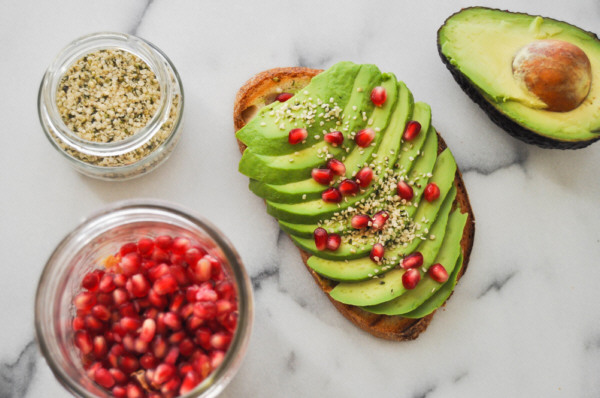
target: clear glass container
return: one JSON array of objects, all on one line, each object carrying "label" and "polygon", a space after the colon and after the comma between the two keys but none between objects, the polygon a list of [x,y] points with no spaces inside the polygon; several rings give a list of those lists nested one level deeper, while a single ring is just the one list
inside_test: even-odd
[{"label": "clear glass container", "polygon": [[[106,180],[125,180],[139,176],[154,169],[168,158],[179,139],[182,129],[182,119],[184,104],[184,95],[181,80],[173,64],[163,52],[152,44],[138,37],[121,33],[102,32],[88,35],[74,41],[59,53],[45,73],[40,86],[38,98],[38,112],[41,124],[47,137],[60,154],[78,171],[88,176]],[[156,112],[146,125],[134,134],[122,140],[104,143],[90,141],[81,138],[67,127],[60,115],[57,103],[57,90],[63,76],[76,61],[93,52],[108,49],[127,51],[144,61],[155,75],[160,87],[160,103]]]},{"label": "clear glass container", "polygon": [[73,297],[81,291],[81,282],[84,275],[96,267],[100,260],[119,251],[119,247],[126,242],[136,241],[143,237],[156,237],[161,235],[182,236],[203,247],[211,254],[219,258],[237,290],[238,322],[229,348],[221,365],[191,391],[181,397],[187,398],[200,397],[204,398],[217,396],[234,376],[241,363],[246,350],[251,331],[253,318],[253,303],[251,283],[237,253],[229,241],[209,222],[178,208],[158,201],[128,201],[117,203],[87,219],[62,240],[50,257],[39,280],[35,304],[35,325],[37,342],[49,366],[60,383],[76,397],[95,398],[112,397],[110,393],[97,385],[88,377],[82,365],[78,350],[74,344],[72,322],[75,311],[72,301]]}]

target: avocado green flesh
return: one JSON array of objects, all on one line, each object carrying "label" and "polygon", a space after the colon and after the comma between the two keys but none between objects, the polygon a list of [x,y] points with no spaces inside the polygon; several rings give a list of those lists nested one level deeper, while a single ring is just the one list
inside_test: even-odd
[{"label": "avocado green flesh", "polygon": [[[475,7],[466,9],[450,17],[438,33],[438,43],[442,54],[446,58],[454,72],[458,72],[467,79],[494,108],[504,117],[532,132],[554,140],[572,142],[598,139],[600,132],[600,41],[585,31],[566,23],[547,18],[484,8]],[[545,104],[518,84],[512,73],[512,61],[518,50],[529,43],[542,39],[550,39],[566,41],[577,46],[585,52],[592,65],[592,75],[590,91],[585,100],[576,108],[567,112],[555,112],[544,110]]]},{"label": "avocado green flesh", "polygon": [[[367,122],[363,122],[363,114],[367,117],[371,117],[374,108],[368,92],[359,88],[369,87],[373,84],[379,84],[382,80],[382,75],[374,65],[364,65],[360,70],[353,85],[349,100],[343,112],[345,122],[334,128],[345,131],[344,144],[340,147],[333,147],[322,139],[310,147],[292,152],[293,153],[276,156],[257,154],[255,147],[250,147],[244,151],[239,166],[239,171],[250,178],[265,184],[285,184],[297,182],[311,178],[311,169],[322,166],[326,163],[325,153],[329,153],[335,158],[340,158],[346,154],[346,150],[351,150],[354,146],[355,141],[349,137],[351,133]],[[321,138],[324,136],[324,126],[316,130],[309,128],[309,134],[314,133]],[[290,145],[286,139],[282,141],[286,147],[294,147],[298,145]],[[264,193],[269,193],[270,189],[266,189]],[[394,83],[387,83],[388,88]],[[257,192],[262,191],[257,186]],[[272,198],[261,196],[269,200]]]},{"label": "avocado green flesh", "polygon": [[[396,168],[400,174],[405,174],[409,170],[416,161],[418,154],[420,154],[426,139],[429,134],[435,135],[435,129],[429,131],[431,119],[431,109],[426,103],[418,102],[414,104],[413,114],[411,120],[418,121],[422,127],[422,131],[412,142],[403,141],[399,150],[395,155],[389,153],[389,164],[396,163],[400,166]],[[314,229],[318,228],[318,224],[298,224],[285,222],[280,220],[279,223],[283,230],[292,235],[304,238],[312,238]],[[336,223],[326,228],[329,233],[335,232],[339,234],[344,234],[351,227],[348,221]],[[317,193],[313,194],[312,192],[307,193],[306,201],[316,197],[320,197],[323,187],[315,182],[311,179],[315,184],[319,185],[320,189]],[[435,159],[437,148],[437,141],[431,150]],[[388,144],[383,142],[382,147],[387,148]],[[294,200],[286,203],[298,203],[299,201]],[[392,126],[390,130],[396,127]],[[286,202],[282,200],[279,202]]]},{"label": "avocado green flesh", "polygon": [[[368,311],[379,314],[394,315],[400,315],[414,310],[435,293],[442,285],[442,283],[437,282],[428,275],[421,272],[423,278],[414,289],[394,299],[372,307],[363,308]],[[435,259],[435,263],[440,263],[445,267],[448,274],[452,273],[456,264],[461,251],[460,243],[467,218],[467,214],[463,214],[457,209],[450,215],[445,236],[444,244]]]},{"label": "avocado green flesh", "polygon": [[[363,306],[370,306],[390,301],[403,294],[405,290],[403,286],[401,277],[405,270],[401,269],[393,269],[384,273],[371,273],[379,277],[357,282],[340,282],[330,293],[331,297],[343,303],[352,305]],[[436,235],[434,240],[429,239],[422,242],[418,247],[418,251],[422,253],[424,259],[423,263],[423,267],[428,268],[432,263],[444,241],[449,212],[451,210],[456,193],[456,188],[453,187],[449,195],[445,200],[440,210],[440,214],[432,226],[431,234]],[[370,258],[365,258],[364,261],[371,261]]]},{"label": "avocado green flesh", "polygon": [[[340,281],[358,281],[367,279],[382,272],[382,266],[376,264],[367,256],[354,260],[342,259],[334,260],[322,258],[314,255],[307,260],[307,265],[319,274],[333,280]],[[443,214],[444,204],[448,205],[442,195],[435,202],[420,205],[419,208],[427,208],[426,212],[416,212],[429,221],[421,223],[422,228],[429,228],[434,221],[438,213]],[[449,194],[443,196],[454,197],[455,193],[451,189],[455,171],[452,170],[452,163],[442,160],[443,167],[451,166],[449,171],[443,170],[434,175],[440,186],[440,191],[444,190],[448,180],[450,185],[447,190]],[[390,250],[386,250],[385,258],[399,258],[404,256],[413,252],[423,240],[416,238],[405,246],[399,246]],[[449,158],[443,152],[438,159],[442,157]],[[363,251],[363,257],[369,253]],[[437,136],[434,135],[435,141],[437,144]],[[414,170],[419,170],[416,166]],[[426,235],[431,235],[431,231]],[[446,179],[442,178],[446,175]]]},{"label": "avocado green flesh", "polygon": [[[295,223],[314,223],[329,218],[336,213],[349,207],[371,194],[374,189],[373,183],[365,192],[352,197],[347,197],[340,203],[327,203],[320,199],[301,203],[287,204],[267,201],[267,212],[279,220]],[[391,125],[394,127],[386,130],[388,118],[376,116],[377,111],[384,112],[384,108],[379,108],[374,111],[373,116],[374,124],[370,127],[374,128],[382,125],[381,131],[376,133],[375,137],[386,135],[392,135],[398,139],[385,140],[386,145],[379,145],[377,148],[377,159],[384,159],[385,156],[392,156],[391,151],[397,152],[401,142],[400,138],[403,132],[407,120],[412,113],[413,104],[412,96],[404,84],[400,82],[398,85],[398,104],[393,113]],[[388,130],[390,134],[385,134]],[[354,153],[358,147],[355,147]]]},{"label": "avocado green flesh", "polygon": [[456,285],[460,271],[463,264],[463,256],[461,254],[453,271],[449,277],[448,281],[443,284],[434,294],[417,308],[410,312],[402,314],[402,317],[406,318],[417,319],[422,318],[430,314],[439,308],[445,303],[452,293]]},{"label": "avocado green flesh", "polygon": [[370,245],[356,247],[352,245],[342,242],[337,250],[333,251],[327,250],[317,250],[315,243],[314,238],[303,238],[292,235],[290,235],[291,238],[298,247],[314,255],[317,255],[321,258],[340,261],[347,260],[351,260],[364,257],[365,253],[369,253],[372,248]]},{"label": "avocado green flesh", "polygon": [[[246,125],[236,133],[236,137],[249,148],[253,148],[255,153],[267,155],[282,155],[292,153],[310,147],[319,140],[314,138],[314,134],[322,134],[322,130],[328,130],[337,127],[334,120],[326,121],[317,114],[311,126],[301,125],[300,121],[287,118],[278,120],[276,115],[271,115],[270,112],[302,102],[311,98],[314,104],[319,100],[329,103],[332,97],[340,108],[344,108],[350,97],[353,89],[355,78],[363,66],[348,62],[340,62],[314,77],[306,87],[295,94],[288,102],[282,103],[276,101],[260,110]],[[286,143],[290,129],[306,127],[309,133],[305,144],[290,145]],[[377,68],[378,76],[381,75]],[[322,120],[324,125],[320,126]]]}]

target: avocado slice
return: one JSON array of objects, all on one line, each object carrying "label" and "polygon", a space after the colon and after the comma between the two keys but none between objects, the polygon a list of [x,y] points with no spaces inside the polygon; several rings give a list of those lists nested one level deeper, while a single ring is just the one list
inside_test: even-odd
[{"label": "avocado slice", "polygon": [[[371,262],[375,267],[371,269],[371,273],[374,277],[364,281],[356,282],[342,282],[337,285],[331,290],[330,294],[332,298],[343,303],[360,306],[371,306],[390,301],[401,295],[405,292],[402,282],[402,276],[406,270],[399,268],[395,268],[384,273],[375,273],[375,269],[380,268],[369,258],[364,258],[364,262]],[[431,230],[431,234],[435,235],[435,239],[428,239],[424,241],[419,245],[418,250],[422,253],[424,258],[423,267],[428,268],[433,262],[444,241],[448,217],[456,195],[456,189],[454,186],[449,195],[444,201],[440,214],[434,223]]]},{"label": "avocado slice", "polygon": [[[403,141],[399,151],[395,152],[396,156],[389,154],[388,161],[390,164],[396,162],[398,166],[394,168],[401,174],[406,175],[415,162],[417,156],[423,152],[421,150],[426,139],[429,134],[435,135],[435,129],[429,131],[431,119],[431,111],[430,106],[422,102],[417,102],[414,106],[412,120],[417,121],[421,124],[423,133],[419,134],[412,142]],[[280,228],[289,234],[303,238],[312,238],[314,230],[320,226],[316,224],[297,224],[279,220]],[[334,224],[327,227],[328,232],[344,233],[350,228],[349,221]],[[435,161],[437,146],[432,145],[430,150]],[[363,165],[350,165],[357,171]],[[387,143],[383,142],[382,146],[387,148]],[[319,197],[323,189],[321,185],[321,191],[318,193]]]},{"label": "avocado slice", "polygon": [[461,253],[455,267],[449,278],[433,295],[417,308],[410,312],[402,314],[402,317],[406,318],[417,319],[425,317],[439,308],[445,303],[452,293],[456,285],[461,268],[462,270],[463,261],[463,257]]},{"label": "avocado slice", "polygon": [[[260,188],[257,184],[286,184],[311,179],[311,170],[326,163],[326,153],[331,154],[335,158],[340,158],[354,147],[354,141],[350,136],[352,132],[356,132],[366,124],[366,120],[371,117],[374,107],[371,101],[368,88],[381,84],[382,80],[391,80],[388,74],[382,75],[377,67],[373,65],[363,65],[357,75],[350,93],[350,98],[343,110],[343,118],[339,126],[333,127],[345,135],[344,144],[340,147],[333,147],[323,140],[324,133],[330,131],[316,123],[318,128],[308,129],[309,133],[315,130],[315,136],[321,140],[310,147],[287,154],[276,156],[258,154],[252,146],[243,153],[239,166],[239,171],[256,181],[253,191],[261,193],[264,189],[267,195],[272,190]],[[393,87],[395,92],[395,82],[384,82],[383,86],[388,88]],[[296,147],[288,144],[287,138],[283,141],[283,146]],[[390,98],[390,107],[393,106],[393,98]],[[299,188],[292,184],[292,189]],[[259,195],[269,200],[272,198]],[[319,185],[314,180],[314,184]],[[310,85],[306,87],[310,89]]]},{"label": "avocado slice", "polygon": [[[393,152],[397,153],[406,122],[412,113],[413,105],[412,96],[404,83],[398,81],[398,105],[394,111],[392,128],[387,129],[390,118],[386,117],[393,110],[384,106],[373,111],[373,123],[370,127],[375,130],[380,129],[375,136],[375,146],[364,148],[355,147],[351,154],[358,153],[352,160],[347,157],[346,161],[363,161],[363,155],[368,153],[373,154],[373,149],[377,150],[375,159],[383,159]],[[369,195],[374,189],[372,184],[365,192],[352,197],[347,197],[340,203],[327,203],[320,199],[301,203],[287,204],[267,201],[267,212],[279,220],[297,223],[312,223],[329,218],[338,212],[356,203]],[[383,141],[385,145],[380,145]]]},{"label": "avocado slice", "polygon": [[[427,275],[422,272],[422,279],[414,289],[390,301],[384,302],[378,305],[364,308],[367,311],[379,314],[394,315],[400,315],[414,310],[435,293],[443,285],[437,282]],[[460,243],[468,215],[456,210],[449,217],[443,245],[435,259],[435,263],[439,263],[443,265],[451,275],[461,252],[461,248]]]},{"label": "avocado slice", "polygon": [[[487,113],[491,120],[515,137],[525,142],[543,147],[570,149],[582,148],[600,139],[600,41],[595,34],[583,30],[567,23],[549,18],[480,7],[464,9],[449,17],[438,32],[438,48],[441,58],[461,88]],[[513,64],[518,51],[543,41],[568,43],[580,49],[587,57],[591,66],[589,91],[581,103],[571,110],[555,111],[547,99],[543,101],[540,92],[521,82]],[[555,71],[560,71],[566,61],[561,60],[547,67]],[[563,93],[553,92],[559,97],[570,97],[576,90],[572,88]],[[550,81],[540,80],[542,88],[549,90]],[[564,71],[566,76],[573,73],[571,68]],[[536,79],[542,79],[541,75],[535,75]]]},{"label": "avocado slice", "polygon": [[[315,76],[305,88],[297,93],[289,101],[282,103],[276,101],[261,109],[255,117],[245,126],[236,133],[236,137],[249,148],[253,149],[254,153],[266,155],[280,155],[292,153],[310,147],[320,140],[313,138],[317,134],[322,134],[322,130],[328,130],[336,127],[336,118],[327,121],[314,110],[326,103],[332,108],[334,104],[343,109],[350,97],[350,93],[353,88],[355,78],[363,66],[348,62],[339,62],[327,70]],[[290,130],[298,127],[306,127],[309,133],[306,142],[295,145],[281,145],[286,142]],[[307,125],[306,118],[297,119],[286,117],[281,117],[280,112],[289,109],[304,116],[313,109],[314,117]],[[294,106],[300,109],[293,110]],[[319,124],[323,122],[323,127]]]}]

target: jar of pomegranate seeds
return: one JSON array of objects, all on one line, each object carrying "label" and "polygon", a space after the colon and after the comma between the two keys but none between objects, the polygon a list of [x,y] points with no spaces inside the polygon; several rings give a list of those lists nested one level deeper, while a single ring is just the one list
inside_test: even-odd
[{"label": "jar of pomegranate seeds", "polygon": [[48,139],[58,152],[78,171],[88,176],[106,180],[125,180],[139,176],[154,169],[168,158],[178,141],[182,128],[184,96],[181,80],[173,64],[161,50],[143,39],[128,34],[104,32],[90,35],[77,39],[60,52],[45,73],[40,88],[38,98],[38,111],[41,124]]},{"label": "jar of pomegranate seeds", "polygon": [[229,241],[210,223],[179,208],[157,201],[129,201],[115,204],[87,219],[63,239],[51,255],[40,278],[35,301],[35,318],[36,336],[40,349],[58,381],[76,397],[214,397],[219,394],[235,374],[243,359],[251,331],[253,308],[251,284],[239,256]]}]

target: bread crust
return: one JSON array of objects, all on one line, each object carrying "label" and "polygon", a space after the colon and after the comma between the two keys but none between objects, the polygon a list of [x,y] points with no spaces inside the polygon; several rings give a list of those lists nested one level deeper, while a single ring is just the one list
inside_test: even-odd
[{"label": "bread crust", "polygon": [[[233,118],[235,131],[241,129],[251,118],[257,110],[273,101],[277,93],[295,87],[303,87],[316,75],[323,70],[300,67],[284,67],[270,69],[259,73],[247,81],[240,89],[235,98]],[[377,337],[389,340],[402,341],[415,339],[427,328],[436,311],[422,318],[418,319],[411,319],[398,316],[379,315],[367,312],[358,307],[341,303],[331,298],[329,293],[337,283],[319,275],[307,265],[307,261],[310,256],[306,251],[299,249],[304,264],[317,284],[326,295],[338,311],[354,324],[365,331]],[[454,208],[459,204],[463,213],[469,213],[461,241],[461,247],[463,255],[463,266],[459,273],[459,280],[467,269],[474,239],[475,227],[475,220],[466,189],[460,172],[457,168],[454,182],[457,188],[457,193]],[[438,154],[448,147],[438,132]],[[242,154],[246,146],[238,140],[238,145]]]}]

